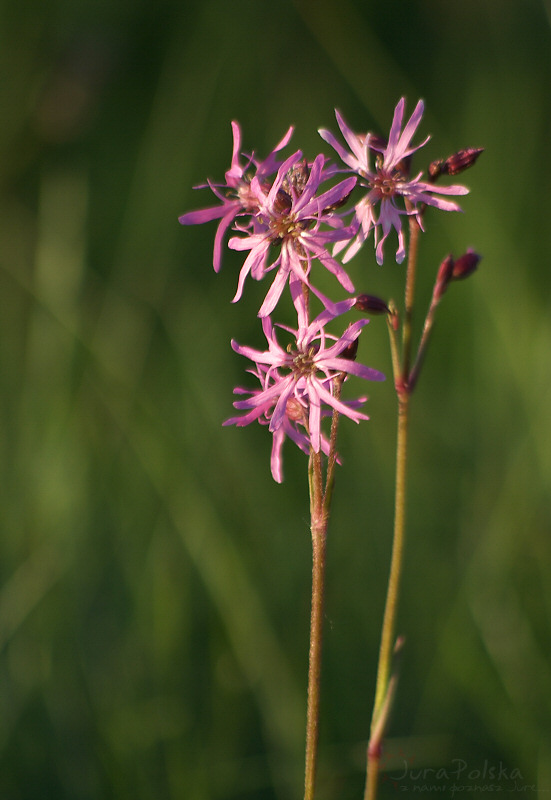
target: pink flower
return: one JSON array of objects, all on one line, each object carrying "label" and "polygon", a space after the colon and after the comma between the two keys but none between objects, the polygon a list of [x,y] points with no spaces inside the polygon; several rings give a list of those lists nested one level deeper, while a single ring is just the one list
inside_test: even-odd
[{"label": "pink flower", "polygon": [[[291,397],[287,403],[285,414],[279,427],[273,432],[271,458],[271,470],[274,480],[280,484],[283,480],[283,467],[282,450],[285,439],[290,438],[304,453],[309,454],[311,446],[310,439],[306,432],[304,425],[308,423],[305,414],[306,403]],[[257,365],[257,369],[247,370],[260,380],[261,388],[249,389],[238,387],[234,390],[235,394],[250,395],[247,401],[235,401],[234,406],[239,409],[253,406],[249,413],[227,419],[222,425],[234,424],[241,427],[256,421],[264,425],[269,425],[277,398],[269,393],[270,386],[275,384],[282,378],[277,372],[272,370],[269,375],[267,368]],[[328,455],[330,450],[328,438],[322,434],[320,438],[322,452]],[[267,396],[266,400],[257,400],[261,393]],[[360,401],[351,401],[359,405],[368,398],[360,398]]]},{"label": "pink flower", "polygon": [[251,175],[247,172],[252,166],[258,180],[262,181],[277,171],[280,162],[276,159],[276,153],[287,145],[293,133],[293,127],[290,127],[283,138],[264,161],[259,162],[255,160],[254,155],[248,156],[244,165],[240,164],[241,132],[237,122],[232,122],[233,140],[233,151],[230,169],[225,172],[225,184],[215,184],[210,181],[194,188],[210,188],[221,203],[220,205],[186,213],[178,218],[181,224],[199,224],[220,218],[214,244],[213,265],[216,272],[220,271],[222,243],[224,235],[237,216],[254,215],[258,210],[257,198],[250,192]]},{"label": "pink flower", "polygon": [[298,315],[298,330],[280,326],[292,334],[295,341],[284,349],[277,340],[274,327],[269,317],[262,318],[263,329],[268,343],[268,350],[261,351],[232,342],[233,350],[254,362],[256,369],[255,374],[265,376],[262,391],[252,394],[250,398],[236,403],[236,407],[250,410],[246,416],[247,422],[269,413],[269,429],[273,434],[286,424],[288,430],[289,407],[295,416],[297,409],[302,409],[302,419],[311,447],[318,453],[322,444],[321,420],[328,409],[335,410],[357,422],[369,418],[357,410],[358,402],[351,404],[336,398],[332,391],[334,380],[347,375],[355,375],[367,380],[384,380],[383,374],[342,355],[345,350],[355,343],[368,320],[363,319],[350,324],[340,338],[327,333],[324,328],[327,322],[353,307],[355,297],[335,304],[334,310],[325,309],[309,324],[300,285],[294,283],[291,288]]},{"label": "pink flower", "polygon": [[[407,165],[408,158],[428,141],[429,136],[419,145],[411,146],[412,139],[420,123],[424,108],[424,103],[420,100],[405,127],[401,131],[406,99],[402,98],[396,106],[387,144],[381,144],[379,139],[370,134],[358,135],[352,132],[338,111],[335,112],[339,127],[350,150],[349,153],[328,130],[322,129],[318,132],[336,151],[349,170],[358,174],[364,179],[360,185],[370,189],[368,193],[355,207],[356,237],[343,259],[345,263],[359,250],[373,227],[378,264],[383,264],[383,245],[393,227],[398,236],[397,262],[402,263],[406,251],[401,217],[413,212],[422,228],[422,218],[418,205],[424,204],[448,211],[460,211],[460,207],[455,202],[434,195],[466,195],[469,189],[459,185],[440,187],[420,180],[422,173],[413,178],[408,178]],[[400,198],[408,201],[414,211],[407,211],[405,206],[398,202]],[[375,166],[371,166],[371,155],[375,153]],[[374,212],[379,203],[378,217]],[[336,250],[342,249],[342,243]]]},{"label": "pink flower", "polygon": [[[248,275],[260,281],[270,270],[278,270],[259,312],[260,317],[269,315],[277,303],[288,280],[297,279],[306,284],[330,309],[334,305],[308,282],[312,259],[316,259],[335,276],[347,291],[354,292],[354,287],[343,266],[331,256],[327,249],[328,245],[351,237],[351,230],[344,227],[341,217],[335,213],[335,208],[346,200],[356,183],[356,178],[348,178],[319,195],[315,195],[327,175],[324,171],[325,156],[319,155],[309,169],[301,160],[301,153],[297,152],[288,158],[280,167],[273,183],[269,189],[256,177],[251,181],[250,190],[258,205],[254,229],[240,231],[247,236],[230,238],[229,245],[232,249],[249,252],[240,272],[234,303],[241,298],[245,279]],[[276,247],[277,256],[270,263],[270,256]],[[321,229],[322,224],[330,229]]]}]

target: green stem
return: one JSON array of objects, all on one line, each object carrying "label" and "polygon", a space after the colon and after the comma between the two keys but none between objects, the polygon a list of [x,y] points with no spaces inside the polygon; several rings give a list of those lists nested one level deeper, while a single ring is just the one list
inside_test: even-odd
[{"label": "green stem", "polygon": [[[306,742],[305,789],[305,800],[314,800],[319,732],[321,681],[321,669],[325,584],[326,546],[327,532],[335,475],[335,466],[337,457],[336,444],[339,419],[339,413],[335,410],[332,417],[328,461],[324,488],[323,486],[321,453],[311,453],[309,470],[312,547],[312,590],[310,636]],[[333,391],[335,397],[339,400],[344,376],[334,380]]]},{"label": "green stem", "polygon": [[427,349],[434,324],[435,313],[441,298],[433,295],[425,320],[422,333],[415,360],[409,376],[409,387],[411,393],[417,382]]},{"label": "green stem", "polygon": [[368,764],[365,800],[375,800],[376,796],[382,742],[391,707],[391,674],[395,641],[396,620],[405,541],[405,520],[409,408],[409,394],[399,398],[397,444],[394,535],[389,578],[381,637],[374,707],[372,719],[368,752]]},{"label": "green stem", "polygon": [[311,521],[312,545],[312,588],[307,709],[305,777],[305,787],[304,800],[314,800],[319,732],[321,677],[321,668],[325,583],[326,543],[328,520],[328,514],[323,507],[323,493],[321,469],[321,453],[312,453],[310,459]]},{"label": "green stem", "polygon": [[400,365],[394,333],[391,329],[391,345],[395,385],[398,401],[394,520],[393,542],[389,577],[380,644],[375,696],[368,749],[367,773],[364,800],[376,800],[382,745],[395,691],[396,679],[392,679],[393,656],[395,648],[395,631],[405,543],[406,489],[408,446],[409,408],[411,394],[410,377],[412,342],[412,324],[420,227],[412,214],[409,218],[409,237],[408,258],[404,302],[404,314],[402,330],[402,357]]},{"label": "green stem", "polygon": [[[335,479],[335,468],[337,461],[337,452],[336,447],[337,441],[337,437],[340,415],[338,411],[333,410],[330,435],[330,446],[328,458],[324,496],[323,499],[323,508],[326,515],[329,516]],[[344,375],[341,375],[333,381],[333,395],[338,400],[340,399]]]},{"label": "green stem", "polygon": [[407,475],[407,447],[409,415],[409,400],[407,396],[399,402],[397,444],[396,475],[395,510],[394,535],[390,570],[380,649],[379,667],[376,686],[374,719],[377,719],[385,698],[389,681],[392,658],[395,640],[395,625],[404,550],[405,530],[406,479]]},{"label": "green stem", "polygon": [[[406,387],[409,376],[411,357],[412,333],[412,321],[415,293],[415,287],[417,267],[418,247],[419,242],[420,228],[414,216],[409,216],[409,248],[405,292],[403,330],[402,371],[401,380]],[[406,207],[410,210],[410,205],[406,202]]]},{"label": "green stem", "polygon": [[325,569],[326,543],[326,532],[323,525],[312,531],[313,553],[312,576],[312,598],[309,661],[306,750],[305,785],[304,800],[314,800],[319,732],[321,671]]}]

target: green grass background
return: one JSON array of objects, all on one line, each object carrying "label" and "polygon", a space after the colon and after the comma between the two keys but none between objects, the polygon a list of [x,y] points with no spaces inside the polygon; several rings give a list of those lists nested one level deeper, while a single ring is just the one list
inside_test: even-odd
[{"label": "green grass background", "polygon": [[[256,313],[265,285],[249,284],[243,304],[231,305],[241,258],[228,252],[219,277],[210,265],[214,225],[183,229],[177,215],[209,203],[192,185],[222,176],[231,156],[231,119],[241,121],[245,148],[266,154],[292,122],[297,128],[293,141],[311,159],[324,147],[316,132],[319,126],[334,128],[335,106],[355,129],[388,130],[395,102],[405,93],[410,113],[420,96],[428,107],[420,132],[433,134],[417,167],[464,146],[487,148],[476,167],[462,177],[472,190],[462,203],[465,214],[431,214],[421,245],[419,306],[427,302],[435,269],[443,255],[472,247],[485,256],[477,273],[446,295],[413,407],[408,544],[398,629],[407,637],[396,707],[390,728],[381,799],[405,794],[451,796],[451,772],[462,761],[468,766],[458,781],[463,795],[494,798],[497,786],[531,796],[551,790],[551,423],[550,211],[551,3],[540,0],[388,0],[244,1],[109,0],[4,0],[0,5],[0,782],[0,800],[290,800],[301,796],[309,608],[310,556],[305,458],[290,445],[285,451],[285,483],[276,486],[269,473],[269,438],[265,430],[222,428],[245,366],[228,342],[260,343]],[[360,798],[390,544],[395,404],[391,383],[370,385],[369,424],[344,424],[329,546],[319,800]],[[350,265],[358,289],[397,297],[404,270],[390,260],[378,269],[369,246]],[[373,319],[361,342],[359,360],[390,373],[384,320]],[[413,769],[449,770],[423,779]],[[490,766],[506,771],[491,781]]]}]

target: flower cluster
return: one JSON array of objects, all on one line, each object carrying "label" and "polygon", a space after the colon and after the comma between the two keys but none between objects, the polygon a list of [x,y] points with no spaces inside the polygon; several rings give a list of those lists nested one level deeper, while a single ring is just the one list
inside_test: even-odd
[{"label": "flower cluster", "polygon": [[[270,286],[258,312],[269,348],[263,352],[232,342],[233,349],[253,362],[250,371],[259,384],[256,389],[235,389],[241,397],[233,405],[244,414],[228,419],[225,424],[246,425],[256,420],[267,426],[273,437],[271,466],[274,479],[280,483],[283,477],[281,454],[284,438],[291,438],[303,451],[330,454],[332,445],[322,430],[322,419],[342,414],[357,422],[368,418],[360,409],[367,398],[341,400],[340,387],[349,374],[368,380],[383,380],[382,373],[354,361],[358,338],[368,319],[352,321],[339,338],[327,332],[326,326],[355,308],[363,309],[356,296],[335,302],[316,288],[315,271],[319,265],[331,273],[346,293],[354,295],[354,285],[344,266],[373,233],[377,263],[382,264],[384,244],[393,229],[398,237],[396,260],[399,264],[407,254],[402,220],[413,215],[422,229],[425,206],[458,211],[460,206],[445,196],[466,194],[468,190],[458,185],[439,187],[421,179],[421,173],[410,178],[410,157],[426,143],[411,145],[422,116],[424,104],[420,101],[402,131],[405,102],[403,98],[398,102],[387,142],[371,133],[354,134],[337,110],[337,122],[348,150],[325,128],[318,132],[343,161],[338,167],[321,154],[309,163],[299,149],[283,160],[279,154],[291,141],[292,126],[264,161],[242,153],[240,125],[233,121],[233,155],[223,184],[208,182],[202,188],[210,188],[217,199],[216,205],[180,216],[182,225],[220,220],[215,237],[213,263],[216,272],[221,268],[223,242],[230,227],[229,248],[246,253],[238,278],[234,303],[242,297],[247,276],[259,282],[272,273]],[[296,329],[272,323],[271,316],[287,287],[297,315]],[[279,344],[275,329],[284,329],[291,339],[285,348]],[[311,320],[310,311],[315,296],[323,309]]]}]

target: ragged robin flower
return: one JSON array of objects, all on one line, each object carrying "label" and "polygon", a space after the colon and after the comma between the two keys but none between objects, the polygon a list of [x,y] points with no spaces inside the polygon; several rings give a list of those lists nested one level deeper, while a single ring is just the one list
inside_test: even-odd
[{"label": "ragged robin flower", "polygon": [[259,317],[270,315],[288,282],[294,278],[302,281],[329,309],[335,306],[310,283],[309,277],[312,261],[317,260],[334,275],[347,291],[354,292],[354,287],[346,271],[327,249],[330,244],[351,238],[351,230],[345,227],[341,217],[334,212],[348,197],[357,182],[355,177],[348,178],[317,195],[328,173],[324,172],[325,157],[319,154],[310,167],[301,161],[301,152],[296,152],[280,166],[272,186],[267,187],[256,177],[251,181],[250,190],[258,205],[254,228],[236,230],[246,235],[231,237],[228,247],[241,251],[250,251],[241,269],[234,302],[241,298],[245,281],[248,275],[259,281],[270,271],[277,270],[276,275],[261,307]]},{"label": "ragged robin flower", "polygon": [[[387,144],[371,134],[358,135],[351,130],[337,110],[335,113],[340,130],[349,148],[349,153],[330,131],[323,129],[319,131],[323,139],[333,147],[349,170],[356,173],[362,178],[360,185],[368,189],[368,193],[356,204],[354,221],[356,235],[343,260],[345,264],[361,247],[373,228],[377,263],[383,264],[383,246],[393,227],[398,237],[397,262],[402,263],[406,253],[404,234],[402,230],[402,216],[414,213],[422,228],[421,206],[427,205],[448,211],[459,211],[460,207],[455,202],[436,195],[466,195],[469,189],[459,185],[437,186],[421,180],[421,172],[411,179],[409,175],[409,158],[429,140],[429,136],[419,145],[412,146],[411,142],[421,120],[424,108],[423,102],[419,100],[412,115],[402,131],[402,124],[406,100],[402,97],[396,106]],[[335,250],[342,249],[342,245]]]},{"label": "ragged robin flower", "polygon": [[377,370],[358,363],[344,354],[348,348],[355,343],[368,320],[362,319],[350,324],[340,338],[325,332],[325,324],[351,309],[356,302],[354,297],[335,304],[334,311],[325,309],[309,324],[301,286],[294,281],[291,288],[298,315],[298,330],[279,325],[295,339],[285,348],[279,344],[273,324],[269,316],[262,319],[263,330],[268,343],[268,350],[262,351],[232,341],[232,348],[238,353],[250,359],[255,365],[256,374],[265,375],[264,390],[253,394],[248,399],[236,402],[236,407],[249,411],[248,419],[252,421],[270,409],[269,429],[273,434],[283,425],[288,423],[289,405],[297,411],[302,408],[300,422],[304,425],[311,447],[318,453],[322,445],[321,420],[327,409],[334,410],[357,422],[368,419],[366,415],[357,410],[358,401],[351,404],[336,397],[333,391],[333,382],[351,374],[367,380],[384,380],[384,375]]},{"label": "ragged robin flower", "polygon": [[212,207],[186,213],[179,217],[179,222],[184,225],[199,224],[217,219],[220,219],[214,242],[213,265],[216,272],[220,271],[223,238],[227,230],[237,217],[255,215],[258,210],[258,201],[249,189],[253,175],[261,182],[275,173],[280,165],[276,154],[288,144],[293,132],[293,127],[289,128],[282,140],[278,143],[266,159],[258,162],[253,155],[247,156],[244,164],[241,163],[241,132],[238,124],[235,120],[232,124],[233,138],[233,151],[230,169],[225,174],[225,183],[217,184],[210,181],[194,188],[210,188],[221,203]]},{"label": "ragged robin flower", "polygon": [[[252,389],[237,387],[233,392],[238,395],[250,395],[246,400],[236,400],[233,405],[238,409],[250,409],[247,413],[236,416],[226,420],[223,425],[234,425],[241,427],[248,425],[255,421],[269,426],[277,400],[277,393],[273,394],[269,389],[282,379],[277,371],[257,364],[255,369],[247,370],[259,380],[261,387]],[[272,432],[272,448],[270,461],[272,477],[280,484],[283,480],[283,463],[282,450],[286,438],[291,439],[305,454],[309,454],[311,446],[310,439],[307,433],[308,418],[307,413],[308,404],[305,398],[299,399],[292,397],[287,402],[284,416],[278,428]],[[325,455],[329,455],[330,445],[326,436],[322,433],[320,439],[321,450]],[[347,401],[353,407],[359,407],[368,399],[364,397],[354,401]],[[251,403],[252,398],[257,398],[260,394],[264,396],[264,400]],[[326,415],[330,412],[322,412]]]}]

